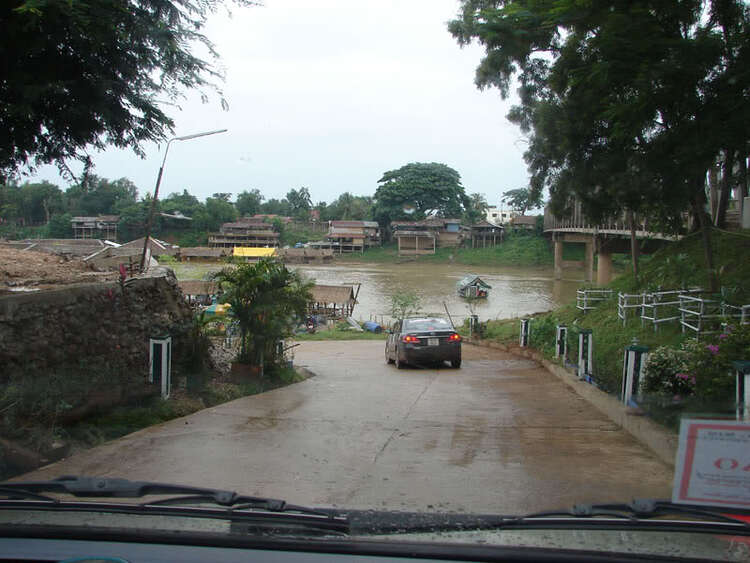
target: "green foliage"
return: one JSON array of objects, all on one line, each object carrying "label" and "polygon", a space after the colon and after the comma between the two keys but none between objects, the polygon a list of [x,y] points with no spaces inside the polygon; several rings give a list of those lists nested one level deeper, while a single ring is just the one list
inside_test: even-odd
[{"label": "green foliage", "polygon": [[241,217],[250,216],[260,213],[262,201],[263,201],[264,197],[258,189],[253,189],[249,191],[246,190],[238,194],[235,205],[239,214]]},{"label": "green foliage", "polygon": [[524,215],[528,210],[540,207],[541,205],[541,193],[532,192],[529,188],[519,188],[504,192],[500,200],[512,206],[510,207],[522,215]]},{"label": "green foliage", "polygon": [[[222,3],[212,0],[97,0],[78,1],[8,0],[0,8],[0,42],[4,63],[0,105],[3,109],[3,135],[0,144],[0,172],[13,172],[29,164],[55,163],[69,174],[65,161],[72,158],[88,162],[87,148],[102,149],[108,145],[131,148],[142,156],[144,143],[163,141],[173,130],[173,120],[161,109],[164,102],[170,103],[181,97],[182,90],[217,91],[216,82],[220,75],[215,63],[219,57],[203,31],[208,17]],[[234,0],[240,7],[252,4],[247,0]],[[197,46],[205,58],[191,54]]]},{"label": "green foliage", "polygon": [[410,163],[398,169],[385,172],[380,181],[374,197],[376,202],[373,212],[375,219],[383,226],[388,226],[392,220],[418,220],[434,214],[444,217],[461,217],[466,209],[470,207],[470,201],[462,186],[459,173],[445,164],[435,163]]},{"label": "green foliage", "polygon": [[[506,234],[504,242],[493,247],[481,248],[439,248],[434,255],[424,255],[419,257],[418,261],[434,263],[451,263],[482,266],[487,265],[500,265],[524,267],[533,266],[545,266],[553,264],[553,254],[548,240],[542,236],[538,236],[533,233],[520,232]],[[397,246],[393,243],[367,249],[363,255],[355,254],[346,254],[337,256],[337,261],[390,263],[403,260],[398,254]],[[571,251],[566,255],[566,259],[582,259],[582,248]]]},{"label": "green foliage", "polygon": [[[194,196],[184,189],[182,193],[171,193],[166,198],[160,199],[159,203],[161,212],[173,214],[179,212],[188,217],[193,217],[195,213],[203,209],[203,204]],[[180,221],[175,223],[175,227],[184,228],[192,227],[192,223],[187,221]]]},{"label": "green foliage", "polygon": [[390,316],[395,319],[402,319],[417,313],[420,309],[422,304],[420,296],[415,291],[399,291],[391,295],[391,303]]},{"label": "green foliage", "polygon": [[289,225],[285,226],[278,220],[280,231],[280,237],[279,241],[282,246],[287,245],[291,246],[299,242],[306,243],[306,242],[323,240],[327,233],[327,231],[322,231],[307,227],[298,227],[293,223]]},{"label": "green foliage", "polygon": [[335,325],[333,329],[318,330],[314,333],[301,332],[294,335],[295,341],[313,341],[336,340],[384,340],[387,336],[386,332],[376,333],[368,331],[361,332],[353,330],[345,323]]},{"label": "green foliage", "polygon": [[17,223],[35,225],[47,222],[52,214],[61,212],[63,208],[63,194],[58,187],[48,182],[34,183],[26,183],[20,186],[14,184],[0,185],[0,218]]},{"label": "green foliage", "polygon": [[650,353],[644,371],[644,377],[643,388],[646,393],[657,393],[672,396],[686,396],[693,393],[696,382],[695,376],[690,375],[691,355],[684,345],[677,349],[666,346],[660,346]]},{"label": "green foliage", "polygon": [[[476,72],[478,87],[496,87],[507,97],[511,83],[517,79],[520,102],[507,116],[530,137],[525,157],[531,174],[530,193],[538,195],[548,188],[553,211],[566,215],[575,196],[592,222],[627,211],[629,221],[636,214],[667,230],[676,231],[683,223],[682,213],[689,209],[697,216],[704,217],[706,172],[723,154],[731,177],[735,154],[746,155],[750,117],[746,97],[750,76],[745,71],[750,40],[750,11],[742,0],[656,3],[646,0],[626,2],[560,2],[463,0],[459,16],[448,28],[462,46],[478,39],[487,51]],[[727,113],[726,107],[740,108]]]},{"label": "green foliage", "polygon": [[110,213],[115,209],[136,204],[138,194],[138,190],[134,183],[126,178],[111,181],[92,174],[87,174],[82,182],[67,189],[65,193],[65,198],[69,212],[73,215],[80,216],[93,216]]},{"label": "green foliage", "polygon": [[292,189],[286,194],[286,199],[289,203],[292,217],[303,220],[308,220],[310,210],[312,209],[312,205],[310,193],[308,187],[302,187],[298,190]]},{"label": "green foliage", "polygon": [[196,210],[193,219],[193,224],[195,229],[216,232],[223,223],[235,221],[237,217],[237,211],[233,205],[221,197],[211,197],[206,199],[204,208]]},{"label": "green foliage", "polygon": [[[641,287],[651,290],[679,289],[685,287],[705,287],[706,265],[703,243],[698,233],[684,237],[679,241],[667,244],[642,264],[641,279],[645,282],[640,284],[635,280],[630,271],[614,280],[609,286],[616,291],[633,293]],[[747,257],[750,253],[750,237],[741,233],[733,233],[713,230],[711,238],[718,282],[721,287],[733,289],[730,301],[736,305],[750,302],[750,286],[746,281],[750,275],[750,269]]]},{"label": "green foliage", "polygon": [[304,317],[311,295],[310,290],[313,284],[302,279],[298,272],[289,270],[282,264],[271,260],[261,260],[254,264],[246,263],[228,267],[212,274],[212,278],[221,284],[225,291],[221,301],[231,304],[231,316],[239,322],[241,345],[239,360],[257,365],[261,363],[265,366],[273,366],[277,360],[276,343],[285,337],[291,335],[297,319]]},{"label": "green foliage", "polygon": [[56,214],[51,217],[47,226],[48,228],[48,236],[51,238],[71,238],[73,234],[71,223],[72,216],[68,213]]},{"label": "green foliage", "polygon": [[373,209],[373,198],[369,196],[355,196],[348,192],[344,192],[335,200],[328,205],[323,204],[319,204],[315,207],[321,211],[320,221],[337,220],[371,220]]}]

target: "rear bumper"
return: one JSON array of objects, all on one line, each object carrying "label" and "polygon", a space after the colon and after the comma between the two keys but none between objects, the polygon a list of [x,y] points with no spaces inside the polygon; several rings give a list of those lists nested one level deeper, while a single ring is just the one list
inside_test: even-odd
[{"label": "rear bumper", "polygon": [[399,351],[399,359],[404,362],[410,364],[425,363],[433,361],[446,361],[459,360],[461,357],[461,342],[445,344],[437,346],[427,346],[408,344],[404,344]]}]

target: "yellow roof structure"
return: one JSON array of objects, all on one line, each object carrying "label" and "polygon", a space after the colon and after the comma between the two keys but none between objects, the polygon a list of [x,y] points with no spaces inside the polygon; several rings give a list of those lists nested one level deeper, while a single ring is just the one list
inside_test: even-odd
[{"label": "yellow roof structure", "polygon": [[266,248],[244,247],[234,247],[233,252],[233,256],[244,257],[258,258],[265,257],[271,257],[276,255],[276,248]]}]

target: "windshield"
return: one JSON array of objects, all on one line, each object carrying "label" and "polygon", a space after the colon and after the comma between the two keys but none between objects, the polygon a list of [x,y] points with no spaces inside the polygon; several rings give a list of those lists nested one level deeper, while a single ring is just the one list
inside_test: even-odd
[{"label": "windshield", "polygon": [[403,331],[423,331],[446,330],[450,330],[451,326],[446,320],[438,318],[421,318],[417,319],[408,319],[403,322]]},{"label": "windshield", "polygon": [[[7,1],[0,10],[3,75],[0,79],[0,328],[0,480],[38,481],[67,476],[112,477],[227,490],[314,508],[430,514],[515,516],[656,499],[737,515],[748,509],[750,369],[749,27],[748,2],[568,2],[417,0],[407,2],[138,0],[70,2]],[[436,529],[446,541],[508,543],[526,530],[498,531]],[[745,552],[747,544],[710,530],[719,558]],[[691,545],[676,536],[697,530],[661,528],[651,545]],[[626,549],[614,534],[599,533],[592,544],[597,551]],[[400,528],[422,541],[441,541],[409,520]],[[602,515],[570,514],[571,528],[583,530]],[[624,523],[645,514],[627,507],[617,516]]]}]

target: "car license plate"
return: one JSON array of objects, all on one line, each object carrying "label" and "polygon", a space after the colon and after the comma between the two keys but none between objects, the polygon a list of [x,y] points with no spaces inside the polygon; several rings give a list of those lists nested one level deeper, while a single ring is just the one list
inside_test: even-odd
[{"label": "car license plate", "polygon": [[428,346],[438,346],[439,344],[439,339],[437,338],[428,338],[428,340],[427,342]]}]

